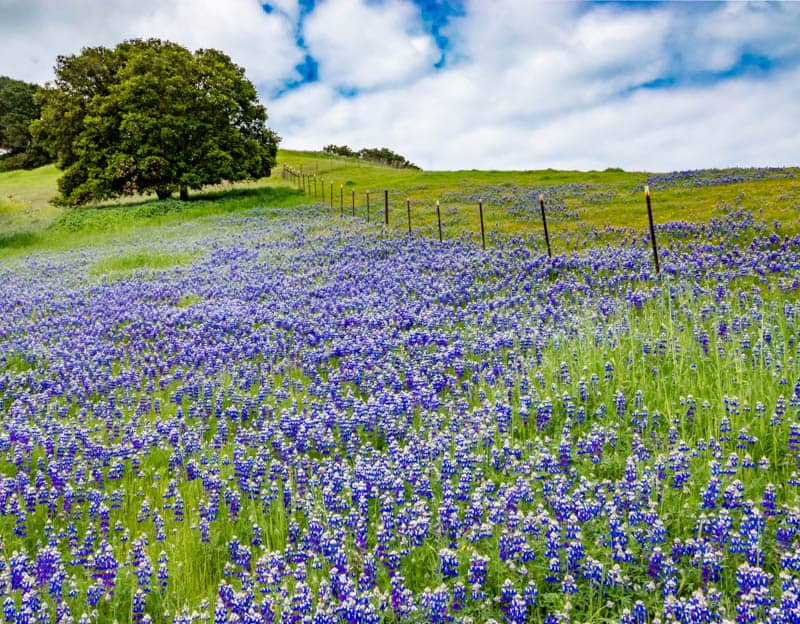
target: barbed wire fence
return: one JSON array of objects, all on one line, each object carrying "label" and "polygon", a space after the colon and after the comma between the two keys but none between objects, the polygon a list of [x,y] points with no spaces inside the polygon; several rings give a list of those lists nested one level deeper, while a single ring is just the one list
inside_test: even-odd
[{"label": "barbed wire fence", "polygon": [[[340,216],[345,217],[345,195],[344,184],[339,184],[338,198],[335,198],[335,183],[320,178],[315,174],[308,174],[283,164],[282,169],[282,178],[290,181],[300,190],[316,199],[321,199],[322,205],[329,205],[331,210],[335,210],[337,202]],[[660,263],[652,209],[650,187],[644,184],[644,191],[649,227],[649,237],[652,246],[655,271],[660,276]],[[548,258],[553,259],[553,254],[548,226],[544,192],[538,195],[542,228]],[[383,189],[383,229],[390,232],[390,189]],[[477,208],[482,249],[486,251],[486,232],[483,201],[479,199]],[[444,242],[440,200],[435,200],[436,225],[439,243]],[[413,235],[412,218],[412,201],[406,194],[405,202],[408,235]],[[350,189],[349,213],[353,217],[359,216],[356,209],[356,189]],[[365,190],[362,206],[365,210],[366,221],[370,223],[370,190]],[[394,190],[393,195],[399,194]]]}]

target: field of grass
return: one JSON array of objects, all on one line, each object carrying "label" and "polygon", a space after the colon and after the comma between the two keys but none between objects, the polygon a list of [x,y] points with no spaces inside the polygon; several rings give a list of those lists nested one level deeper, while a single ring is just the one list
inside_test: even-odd
[{"label": "field of grass", "polygon": [[[329,208],[332,214],[355,212],[363,221],[367,218],[366,193],[370,192],[371,222],[382,223],[385,190],[389,190],[389,218],[392,231],[405,232],[408,222],[406,201],[410,201],[412,228],[428,236],[437,236],[435,201],[440,200],[444,238],[468,237],[480,242],[479,201],[483,202],[486,233],[491,242],[496,236],[526,238],[532,243],[544,245],[537,195],[541,192],[546,196],[549,229],[555,253],[565,253],[641,234],[648,224],[642,188],[655,174],[609,170],[598,172],[531,171],[523,172],[473,171],[440,172],[394,169],[321,153],[282,150],[272,177],[261,181],[222,187],[195,194],[187,205],[177,201],[158,202],[154,199],[131,198],[78,210],[66,210],[47,203],[56,193],[57,170],[51,166],[28,172],[0,173],[0,256],[34,246],[69,245],[88,236],[100,240],[108,233],[192,220],[203,215],[247,210],[260,204],[283,205],[306,203],[311,200]],[[655,223],[704,222],[736,213],[752,215],[757,221],[780,224],[781,234],[792,235],[800,232],[800,168],[777,170],[739,170],[702,172],[686,177],[674,176],[652,185]],[[280,175],[285,166],[303,176],[301,185]],[[304,188],[306,197],[284,193]]]},{"label": "field of grass", "polygon": [[[235,623],[574,622],[800,622],[800,276],[797,170],[747,170],[659,175],[618,172],[427,172],[392,170],[312,153],[280,152],[281,163],[334,185],[334,206],[280,177],[197,195],[191,202],[139,200],[64,211],[45,202],[55,186],[53,169],[0,176],[0,468],[0,604],[5,622]],[[650,181],[664,271],[653,271],[641,185]],[[377,195],[370,223],[360,202],[357,217],[341,217],[336,185]],[[540,191],[546,195],[556,258],[545,257],[535,199]],[[490,246],[485,252],[477,242],[476,205],[485,201]],[[382,189],[391,189],[390,229],[381,228]],[[435,199],[442,201],[444,244],[434,234]],[[415,235],[405,235],[405,197],[413,200]]]},{"label": "field of grass", "polygon": [[[440,200],[443,210],[443,230],[450,238],[467,234],[476,240],[480,231],[477,203],[483,201],[487,232],[513,236],[531,235],[542,237],[537,198],[540,191],[546,196],[553,239],[561,249],[573,249],[576,232],[589,227],[599,230],[626,228],[639,231],[648,226],[643,187],[656,174],[615,170],[583,172],[545,171],[514,172],[484,171],[433,172],[375,167],[354,159],[333,157],[311,152],[283,152],[281,163],[310,179],[310,195],[320,201],[325,186],[325,203],[330,205],[330,191],[333,184],[333,212],[343,205],[345,213],[352,212],[354,190],[357,215],[366,218],[366,192],[371,191],[370,205],[375,211],[373,218],[382,216],[385,189],[390,191],[390,224],[400,232],[407,227],[406,201],[411,200],[412,226],[432,234],[435,221],[435,201]],[[747,211],[760,220],[779,223],[786,234],[800,233],[800,168],[755,172],[746,170],[702,172],[690,177],[673,176],[652,186],[656,223],[676,221],[703,222],[737,211]],[[315,195],[313,181],[317,180]]]}]

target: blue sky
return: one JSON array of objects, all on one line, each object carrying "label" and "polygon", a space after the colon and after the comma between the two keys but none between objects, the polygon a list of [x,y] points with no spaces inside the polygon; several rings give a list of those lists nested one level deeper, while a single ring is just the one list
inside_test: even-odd
[{"label": "blue sky", "polygon": [[83,45],[111,45],[134,36],[156,36],[177,41],[191,48],[216,47],[230,54],[256,85],[286,148],[317,148],[330,143],[391,147],[426,168],[606,168],[662,170],[717,166],[798,164],[800,149],[800,3],[574,3],[521,0],[276,0],[108,0],[104,3],[77,0],[0,0],[0,37],[5,41],[0,73],[39,83],[50,79],[55,55],[78,52]]},{"label": "blue sky", "polygon": [[[683,84],[700,85],[744,75],[767,75],[773,70],[798,64],[797,49],[771,55],[768,41],[751,42],[743,39],[733,62],[724,67],[714,68],[696,67],[692,60],[683,58],[681,42],[676,40],[673,49],[669,51],[670,65],[658,78],[644,85],[633,85],[632,88],[665,88]],[[452,19],[468,16],[469,4],[463,1],[409,0],[408,4],[417,7],[421,26],[433,37],[441,57],[433,66],[438,71],[459,62],[458,48],[452,45],[448,36],[448,25]],[[586,14],[594,10],[612,8],[621,14],[646,13],[665,7],[664,3],[652,2],[589,2],[577,5],[577,15]],[[717,2],[696,2],[668,7],[673,11],[697,21],[713,18],[722,6]],[[302,64],[297,67],[302,79],[287,83],[282,91],[319,80],[318,65],[313,56],[307,55]],[[313,13],[317,3],[313,0],[304,0],[299,3],[300,9],[296,40],[299,47],[307,49],[302,35],[304,18]],[[765,6],[758,10],[771,14],[775,20],[782,18],[783,10],[776,2],[773,7]],[[263,3],[264,10],[268,13],[282,10],[268,3]],[[373,1],[364,4],[381,7],[382,1]],[[535,29],[530,33],[535,37]]]}]

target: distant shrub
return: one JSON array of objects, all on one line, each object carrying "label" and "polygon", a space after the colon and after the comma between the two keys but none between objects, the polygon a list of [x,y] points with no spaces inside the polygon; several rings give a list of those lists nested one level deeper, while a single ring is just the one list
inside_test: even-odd
[{"label": "distant shrub", "polygon": [[358,154],[349,147],[350,146],[345,145],[339,146],[332,144],[323,147],[323,152],[334,155],[342,156],[347,157],[354,157]]},{"label": "distant shrub", "polygon": [[419,169],[421,168],[408,160],[403,156],[387,148],[364,148],[356,152],[347,145],[338,146],[331,144],[323,147],[323,152],[329,154],[348,157],[355,157],[386,166],[396,168]]}]

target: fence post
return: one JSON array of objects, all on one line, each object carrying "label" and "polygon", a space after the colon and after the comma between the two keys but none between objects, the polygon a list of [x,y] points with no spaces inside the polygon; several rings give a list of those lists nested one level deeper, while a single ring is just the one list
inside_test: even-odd
[{"label": "fence post", "polygon": [[366,217],[367,223],[369,223],[370,217],[370,191],[366,191]]},{"label": "fence post", "polygon": [[484,222],[483,213],[482,201],[479,201],[479,211],[481,231],[482,245],[482,249],[484,250],[486,249],[485,236]]},{"label": "fence post", "polygon": [[389,223],[389,209],[388,194],[388,190],[384,190],[384,223],[387,227]]},{"label": "fence post", "polygon": [[355,216],[355,193],[354,189],[351,189],[352,199],[352,216]]},{"label": "fence post", "polygon": [[644,186],[648,214],[650,234],[652,244],[656,274],[660,275],[660,266],[656,239],[651,204],[649,185]]},{"label": "fence post", "polygon": [[436,202],[437,220],[438,224],[438,228],[439,242],[441,243],[443,239],[442,236],[441,215],[440,214],[440,203],[438,199]]},{"label": "fence post", "polygon": [[407,209],[408,227],[408,231],[409,235],[412,233],[411,222],[410,201],[411,200],[407,198]]},{"label": "fence post", "polygon": [[315,174],[313,177],[314,196],[316,200],[317,194],[317,179]]},{"label": "fence post", "polygon": [[552,258],[552,255],[548,231],[545,213],[544,198],[543,194],[539,193],[539,198],[544,231],[547,249],[549,259]]}]

